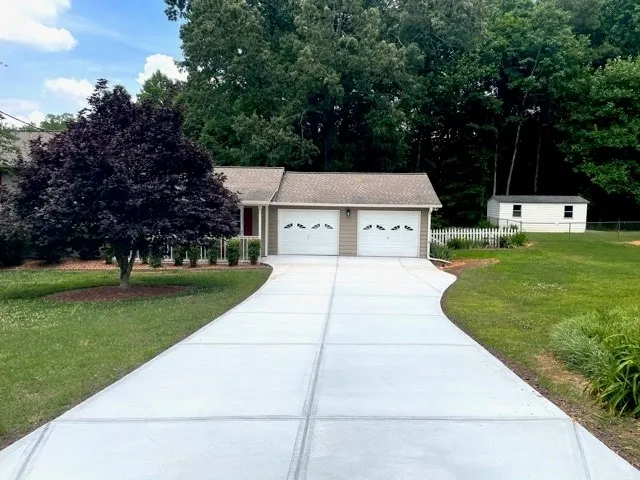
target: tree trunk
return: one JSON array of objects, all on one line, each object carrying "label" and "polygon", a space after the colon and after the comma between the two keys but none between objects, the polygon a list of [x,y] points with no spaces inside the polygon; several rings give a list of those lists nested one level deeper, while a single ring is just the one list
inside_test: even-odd
[{"label": "tree trunk", "polygon": [[496,195],[497,191],[497,180],[498,158],[499,146],[498,139],[498,135],[496,131],[496,140],[494,158],[493,182],[493,189],[492,191],[494,196]]},{"label": "tree trunk", "polygon": [[519,140],[522,125],[522,121],[519,121],[517,129],[512,158],[506,186],[506,195],[509,195],[512,178],[516,159],[517,155]]},{"label": "tree trunk", "polygon": [[540,155],[542,135],[542,128],[541,128],[539,133],[539,137],[537,147],[536,165],[535,168],[534,183],[533,188],[534,194],[538,194],[538,183],[539,173],[540,159]]},{"label": "tree trunk", "polygon": [[136,256],[136,250],[134,250],[125,254],[119,254],[117,257],[118,264],[120,269],[120,289],[128,289],[130,286],[130,277],[134,264]]},{"label": "tree trunk", "polygon": [[334,129],[333,106],[331,106],[329,110],[324,113],[323,126],[323,147],[324,171],[331,171],[332,165],[333,143]]}]

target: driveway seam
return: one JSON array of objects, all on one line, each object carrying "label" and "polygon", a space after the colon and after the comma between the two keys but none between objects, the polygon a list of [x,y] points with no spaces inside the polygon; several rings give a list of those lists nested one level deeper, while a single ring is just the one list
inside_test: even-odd
[{"label": "driveway seam", "polygon": [[577,426],[576,422],[572,420],[572,430],[574,434],[578,447],[580,455],[581,461],[585,474],[587,480],[591,480],[592,478],[584,450],[580,437],[577,430]]},{"label": "driveway seam", "polygon": [[309,434],[311,418],[313,411],[315,397],[325,345],[325,341],[327,336],[329,322],[331,317],[333,303],[335,291],[336,281],[339,269],[339,257],[336,257],[335,269],[329,302],[319,342],[319,346],[312,370],[312,376],[303,409],[305,416],[303,422],[300,440],[300,445],[295,445],[292,459],[292,463],[295,459],[295,470],[291,471],[293,465],[291,463],[287,479],[293,475],[292,479],[298,479],[304,462],[306,446]]},{"label": "driveway seam", "polygon": [[29,465],[32,461],[36,451],[42,442],[44,438],[48,433],[52,427],[52,423],[50,421],[45,427],[41,433],[39,437],[34,443],[22,465],[15,476],[15,479],[18,480],[25,478],[24,476],[28,469]]}]

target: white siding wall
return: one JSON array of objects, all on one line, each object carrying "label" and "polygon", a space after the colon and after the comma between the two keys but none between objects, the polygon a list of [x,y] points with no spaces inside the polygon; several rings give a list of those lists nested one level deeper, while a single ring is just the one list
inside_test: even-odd
[{"label": "white siding wall", "polygon": [[494,225],[498,225],[498,218],[500,218],[500,205],[498,201],[493,198],[489,198],[487,205],[487,217],[490,222]]},{"label": "white siding wall", "polygon": [[[539,203],[522,204],[522,214],[521,218],[513,217],[513,203],[500,203],[500,209],[499,214],[500,222],[500,226],[508,226],[522,222],[522,227],[524,231],[533,232],[570,232],[581,233],[586,230],[587,204],[545,204]],[[573,219],[564,218],[564,209],[565,205],[573,205]]]}]

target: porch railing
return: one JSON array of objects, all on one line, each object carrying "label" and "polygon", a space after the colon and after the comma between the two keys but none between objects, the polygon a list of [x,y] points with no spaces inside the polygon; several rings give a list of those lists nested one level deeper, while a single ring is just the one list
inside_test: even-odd
[{"label": "porch railing", "polygon": [[[239,261],[244,262],[248,262],[249,260],[248,249],[249,241],[253,239],[260,239],[260,236],[238,236],[237,238],[240,242],[240,257]],[[227,239],[221,239],[220,244],[220,251],[218,257],[218,261],[225,262],[227,261]],[[163,262],[173,262],[173,247],[167,246],[165,249],[165,253],[163,257]],[[199,262],[208,262],[208,247],[202,245],[200,248]],[[184,263],[189,263],[188,253]]]}]

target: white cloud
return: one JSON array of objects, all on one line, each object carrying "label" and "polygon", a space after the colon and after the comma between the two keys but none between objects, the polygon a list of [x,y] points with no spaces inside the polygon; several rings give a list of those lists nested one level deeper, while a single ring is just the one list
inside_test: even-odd
[{"label": "white cloud", "polygon": [[146,58],[146,60],[143,71],[138,74],[137,81],[139,84],[143,84],[147,80],[158,70],[172,80],[186,81],[188,76],[187,72],[181,72],[178,68],[173,58],[163,54],[155,54]]},{"label": "white cloud", "polygon": [[22,44],[46,51],[67,51],[73,49],[78,42],[69,31],[55,26],[56,21],[60,15],[71,7],[71,0],[9,0],[2,2],[2,13],[0,17],[0,40],[10,42]]},{"label": "white cloud", "polygon": [[[40,106],[38,102],[30,100],[15,98],[0,98],[0,110],[1,110],[25,122],[38,126],[45,119],[45,114],[40,111]],[[26,125],[18,120],[16,120],[5,116],[3,123],[8,126],[19,128]]]},{"label": "white cloud", "polygon": [[80,107],[86,106],[86,100],[92,93],[95,87],[86,79],[78,80],[74,78],[68,78],[60,77],[58,78],[45,80],[45,89],[59,96],[72,100]]}]

